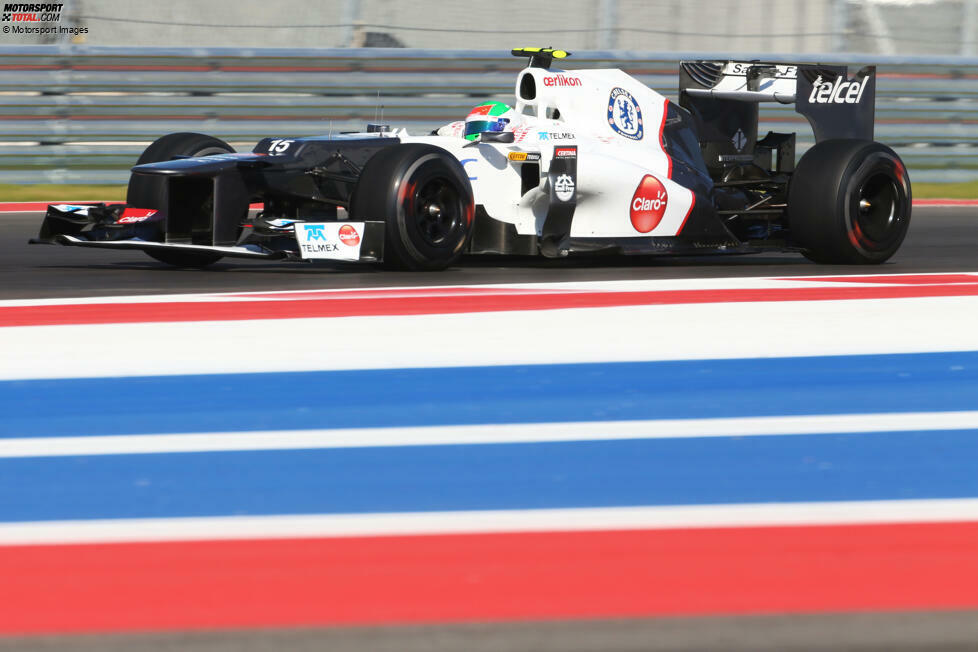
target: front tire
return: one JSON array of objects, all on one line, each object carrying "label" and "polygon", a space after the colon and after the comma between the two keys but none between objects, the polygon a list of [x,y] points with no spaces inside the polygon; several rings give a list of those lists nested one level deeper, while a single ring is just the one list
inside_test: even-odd
[{"label": "front tire", "polygon": [[793,240],[802,247],[804,255],[815,262],[835,264],[877,264],[885,262],[899,249],[909,228],[912,198],[910,181],[905,167],[898,155],[885,145],[871,141],[839,139],[820,142],[807,151],[799,162],[791,181],[788,194],[788,220]]},{"label": "front tire", "polygon": [[457,160],[445,150],[434,146],[421,144],[404,144],[382,149],[367,162],[352,197],[351,214],[355,220],[384,220],[386,224],[384,258],[386,266],[409,270],[442,270],[456,262],[464,252],[471,238],[474,215],[474,200],[468,177]]},{"label": "front tire", "polygon": [[[205,156],[224,153],[233,153],[234,149],[223,140],[202,134],[186,132],[164,135],[147,147],[137,161],[137,165],[171,160],[178,156]],[[127,204],[138,208],[162,209],[165,198],[165,180],[161,177],[135,174],[130,177],[127,193]],[[201,268],[212,264],[223,258],[221,254],[205,252],[171,251],[161,249],[145,251],[151,258],[176,267],[192,267]]]}]

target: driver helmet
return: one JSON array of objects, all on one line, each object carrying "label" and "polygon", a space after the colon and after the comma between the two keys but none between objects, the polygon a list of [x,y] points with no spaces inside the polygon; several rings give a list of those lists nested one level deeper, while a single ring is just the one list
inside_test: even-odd
[{"label": "driver helmet", "polygon": [[514,130],[517,116],[516,112],[509,105],[499,102],[490,102],[475,107],[468,115],[465,120],[465,127],[464,136],[467,140],[474,141],[481,132],[501,132]]}]

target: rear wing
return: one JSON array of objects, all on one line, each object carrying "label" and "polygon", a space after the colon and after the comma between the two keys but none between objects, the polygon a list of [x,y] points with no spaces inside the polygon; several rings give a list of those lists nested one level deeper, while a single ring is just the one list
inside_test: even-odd
[{"label": "rear wing", "polygon": [[680,65],[680,105],[690,111],[697,121],[705,156],[710,167],[723,167],[723,160],[742,158],[753,153],[757,144],[758,116],[758,103],[767,102],[794,105],[795,112],[805,117],[813,129],[815,141],[842,138],[873,140],[875,115],[876,69],[873,65],[862,68],[850,79],[847,66],[724,61],[682,61]]}]

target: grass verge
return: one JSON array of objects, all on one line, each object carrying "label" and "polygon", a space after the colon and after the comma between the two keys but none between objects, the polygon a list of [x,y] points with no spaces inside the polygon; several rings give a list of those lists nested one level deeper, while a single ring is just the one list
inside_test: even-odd
[{"label": "grass verge", "polygon": [[124,201],[126,194],[126,185],[96,185],[40,184],[23,185],[9,184],[0,184],[0,201],[6,202],[57,201],[99,201],[103,200],[118,201]]},{"label": "grass verge", "polygon": [[913,183],[912,188],[912,192],[915,199],[978,199],[978,181],[955,183]]}]

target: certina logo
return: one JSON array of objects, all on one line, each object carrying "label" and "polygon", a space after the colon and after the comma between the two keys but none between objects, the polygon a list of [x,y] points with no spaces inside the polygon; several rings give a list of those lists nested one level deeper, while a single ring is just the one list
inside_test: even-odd
[{"label": "certina logo", "polygon": [[338,236],[342,243],[348,246],[357,246],[360,242],[360,237],[356,230],[353,226],[347,224],[340,227],[338,232]]},{"label": "certina logo", "polygon": [[551,87],[555,86],[562,87],[578,87],[582,86],[581,79],[576,77],[570,77],[562,75],[555,75],[553,76],[545,76],[543,79],[544,86]]},{"label": "certina logo", "polygon": [[838,76],[834,82],[824,81],[820,74],[813,83],[812,91],[809,98],[809,103],[827,104],[831,103],[846,104],[859,104],[866,86],[871,77],[867,75],[862,81],[856,80],[846,80],[844,76]]},{"label": "certina logo", "polygon": [[559,147],[555,149],[555,158],[575,158],[577,155],[577,151],[576,147]]},{"label": "certina logo", "polygon": [[607,117],[609,125],[616,133],[628,139],[639,140],[643,138],[644,130],[641,108],[631,93],[621,88],[614,88],[609,95]]},{"label": "certina logo", "polygon": [[568,174],[562,174],[555,179],[554,186],[554,191],[557,199],[563,202],[567,202],[574,196],[575,186],[573,179]]},{"label": "certina logo", "polygon": [[646,175],[639,184],[633,196],[630,207],[630,218],[633,226],[639,233],[648,233],[658,226],[664,215],[667,205],[668,198],[666,189],[658,179],[651,175]]},{"label": "certina logo", "polygon": [[63,3],[5,3],[2,14],[2,22],[59,22],[61,17],[60,13],[64,5]]}]

